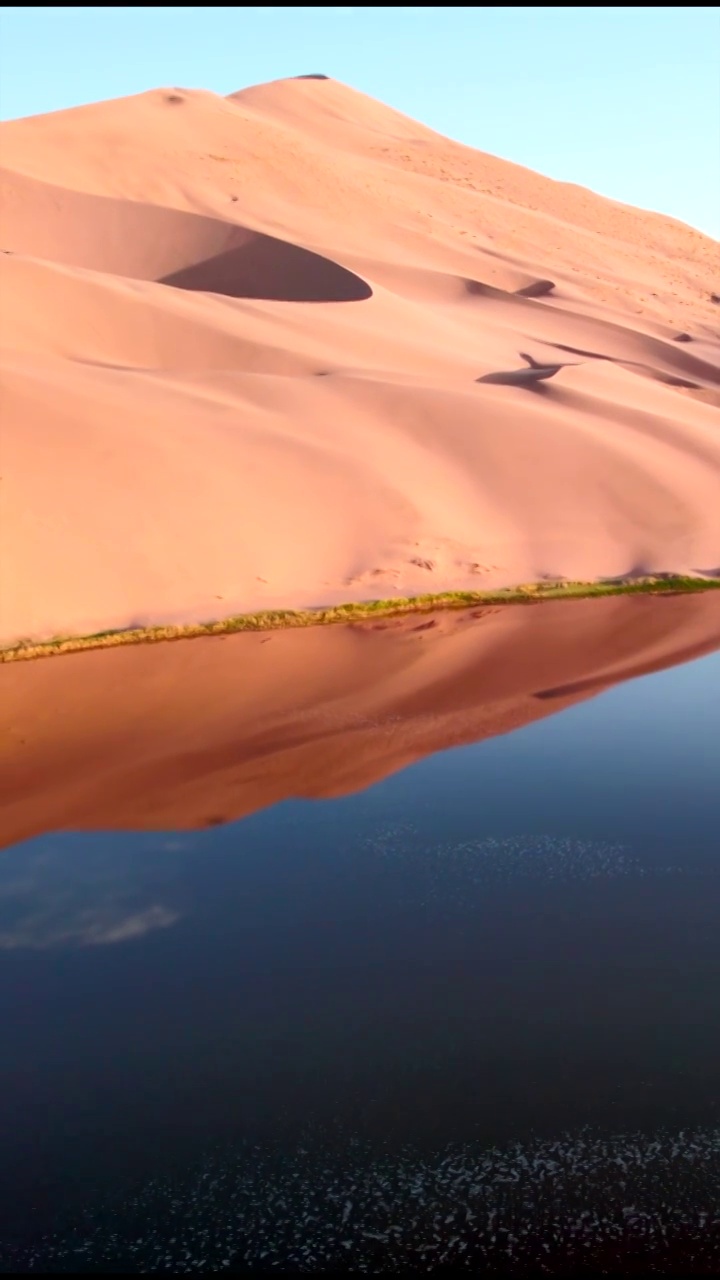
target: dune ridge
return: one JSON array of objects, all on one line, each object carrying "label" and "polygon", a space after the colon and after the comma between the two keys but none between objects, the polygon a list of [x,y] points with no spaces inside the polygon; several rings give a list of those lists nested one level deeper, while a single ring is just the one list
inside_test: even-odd
[{"label": "dune ridge", "polygon": [[[3,413],[0,476],[0,644],[126,627],[199,622],[242,612],[308,608],[432,592],[493,589],[527,582],[661,574],[712,575],[720,563],[720,317],[712,296],[720,278],[720,246],[672,219],[630,208],[455,143],[335,80],[313,76],[264,84],[230,95],[171,88],[0,125],[0,339]],[[540,380],[536,369],[563,366]]]}]

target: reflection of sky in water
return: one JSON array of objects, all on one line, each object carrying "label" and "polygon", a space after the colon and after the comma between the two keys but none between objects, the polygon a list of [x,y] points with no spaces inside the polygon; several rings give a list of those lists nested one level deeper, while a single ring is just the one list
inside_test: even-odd
[{"label": "reflection of sky in water", "polygon": [[645,865],[631,847],[602,841],[582,840],[544,834],[506,837],[489,836],[475,840],[436,845],[426,845],[420,830],[411,824],[395,824],[364,840],[367,855],[381,860],[388,868],[404,872],[405,902],[434,911],[452,910],[470,912],[476,909],[483,892],[494,888],[527,885],[558,885],[610,879],[682,874],[679,866]]},{"label": "reflection of sky in water", "polygon": [[[209,856],[201,838],[190,835],[176,838],[144,836],[140,848],[137,839],[114,835],[57,835],[22,844],[4,853],[0,871],[0,949],[103,946],[139,939],[146,933],[175,925],[192,907],[183,881],[189,859],[196,863]],[[547,884],[663,874],[680,874],[680,867],[645,866],[631,849],[622,845],[545,834],[509,837],[490,836],[456,843],[428,844],[419,829],[412,823],[392,823],[358,839],[347,836],[338,854],[353,877],[387,871],[386,894],[400,893],[404,902],[439,910],[449,907],[473,910],[479,891],[497,886],[527,883]]]},{"label": "reflection of sky in water", "polygon": [[167,859],[182,845],[177,841],[164,840],[161,848],[169,857],[127,857],[127,840],[119,836],[58,836],[32,841],[4,852],[0,866],[0,949],[109,945],[135,939],[152,930],[172,926],[181,916],[177,907],[162,899],[173,893],[174,870]]},{"label": "reflection of sky in water", "polygon": [[148,1270],[425,1271],[443,1267],[482,1271],[623,1269],[628,1258],[682,1260],[676,1270],[720,1271],[720,1013],[720,892],[717,751],[720,734],[718,663],[711,659],[626,686],[515,734],[427,760],[360,795],[323,803],[290,802],[239,823],[198,833],[55,835],[27,842],[0,855],[0,1026],[4,1029],[1,1192],[0,1269]]},{"label": "reflection of sky in water", "polygon": [[[199,997],[238,1009],[219,1036],[187,1007],[187,1033],[202,1060],[211,1043],[228,1056],[213,1135],[216,1154],[178,1162],[176,1173],[139,1179],[128,1196],[83,1174],[82,1214],[66,1214],[54,1237],[0,1250],[0,1269],[188,1272],[218,1269],[314,1272],[453,1268],[478,1272],[562,1265],[620,1267],[620,1259],[677,1246],[720,1261],[720,1128],[696,1121],[718,1110],[702,1106],[686,1129],[656,1123],[665,1111],[670,1122],[678,1095],[663,1084],[678,1041],[685,1047],[693,1031],[682,977],[666,992],[652,991],[653,954],[639,977],[628,922],[612,915],[621,901],[639,913],[639,947],[648,945],[641,904],[649,891],[683,918],[683,884],[694,902],[693,871],[622,843],[555,835],[491,836],[433,844],[413,822],[364,823],[341,839],[324,806],[291,806],[275,823],[269,814],[219,835],[56,836],[9,852],[0,877],[1,945],[13,951],[87,953],[98,948],[138,956],[127,984],[158,981],[150,938],[165,946],[180,929],[174,962],[188,949],[170,1004],[193,982],[193,970],[208,966]],[[163,1122],[182,1126],[209,1083],[181,1045],[177,1073],[189,1072],[186,1089],[167,1077],[173,1054],[162,1045],[157,1089],[173,1098]],[[218,966],[227,963],[227,915],[240,900],[255,917],[256,940],[239,946],[224,988]],[[223,1132],[223,1090],[234,1087],[248,1098],[246,1111]],[[643,1110],[650,1124],[636,1133],[615,1126]],[[159,1050],[151,1043],[157,1008],[144,1021],[149,1065]],[[330,922],[342,922],[315,954],[309,944]],[[665,1015],[667,1046],[644,1043]],[[594,1058],[600,1055],[596,1099],[589,1098]],[[148,1086],[142,1052],[133,1088]],[[206,926],[226,936],[216,957]],[[677,966],[677,937],[661,940]],[[565,928],[570,939],[554,954],[556,931]],[[471,925],[460,969],[455,948]],[[577,965],[577,978],[560,974],[569,956]],[[130,1022],[129,1052],[138,1054],[137,1031]],[[273,1108],[288,1132],[274,1137]],[[122,1062],[123,1035],[108,1050]],[[257,1082],[280,1071],[274,1086]],[[256,1124],[256,1141],[241,1137]],[[624,1006],[619,984],[632,993]],[[626,1038],[632,1061],[622,1062]]]}]

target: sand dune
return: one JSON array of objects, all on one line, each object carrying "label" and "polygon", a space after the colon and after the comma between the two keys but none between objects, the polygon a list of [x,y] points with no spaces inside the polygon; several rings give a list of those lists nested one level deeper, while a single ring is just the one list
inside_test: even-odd
[{"label": "sand dune", "polygon": [[336,627],[207,638],[167,644],[83,652],[57,661],[17,662],[0,667],[0,846],[54,829],[168,829],[201,827],[234,819],[284,799],[332,797],[359,790],[433,752],[512,731],[622,681],[720,648],[720,592],[684,597],[621,597],[470,610]]},{"label": "sand dune", "polygon": [[[720,278],[719,245],[683,224],[621,205],[462,146],[331,79],[309,76],[246,89],[226,99],[205,91],[169,89],[0,125],[0,334],[3,388],[0,548],[0,643],[152,622],[196,621],[267,607],[303,607],[430,590],[508,585],[549,576],[588,579],[641,572],[708,572],[720,562],[720,316],[711,296]],[[542,367],[567,365],[546,379],[528,375],[528,357]]]},{"label": "sand dune", "polygon": [[358,301],[371,296],[372,290],[364,281],[335,262],[295,244],[222,219],[130,201],[83,194],[31,180],[14,179],[14,200],[2,229],[14,246],[13,253],[27,252],[65,265],[84,267],[125,278],[160,282],[171,287],[231,296],[298,302]]}]

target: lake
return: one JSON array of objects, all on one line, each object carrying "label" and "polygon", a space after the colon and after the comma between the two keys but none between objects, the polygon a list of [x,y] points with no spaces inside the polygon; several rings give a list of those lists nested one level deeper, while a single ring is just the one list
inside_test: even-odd
[{"label": "lake", "polygon": [[720,592],[700,596],[567,601],[328,628],[93,652],[0,667],[4,774],[0,823],[0,1025],[2,1029],[0,1271],[468,1271],[496,1273],[718,1272],[720,1249]]}]

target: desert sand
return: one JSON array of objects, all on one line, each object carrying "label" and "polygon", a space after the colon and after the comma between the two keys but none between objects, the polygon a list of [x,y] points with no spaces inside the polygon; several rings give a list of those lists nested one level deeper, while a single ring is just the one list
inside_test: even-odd
[{"label": "desert sand", "polygon": [[334,797],[358,791],[432,753],[515,730],[629,679],[720,649],[720,591],[669,597],[641,596],[512,605],[303,630],[227,636],[75,653],[58,660],[10,663],[0,669],[0,847],[52,830],[137,829],[192,829],[230,821],[286,799]]},{"label": "desert sand", "polygon": [[[269,83],[224,97],[205,91],[168,88],[0,126],[0,309],[2,356],[0,643],[158,623],[195,622],[275,607],[300,608],[426,592],[662,572],[720,572],[720,310],[710,297],[720,281],[720,248],[714,241],[672,219],[630,208],[457,144],[331,78],[312,76]],[[532,364],[567,366],[540,383],[527,374]]]}]

